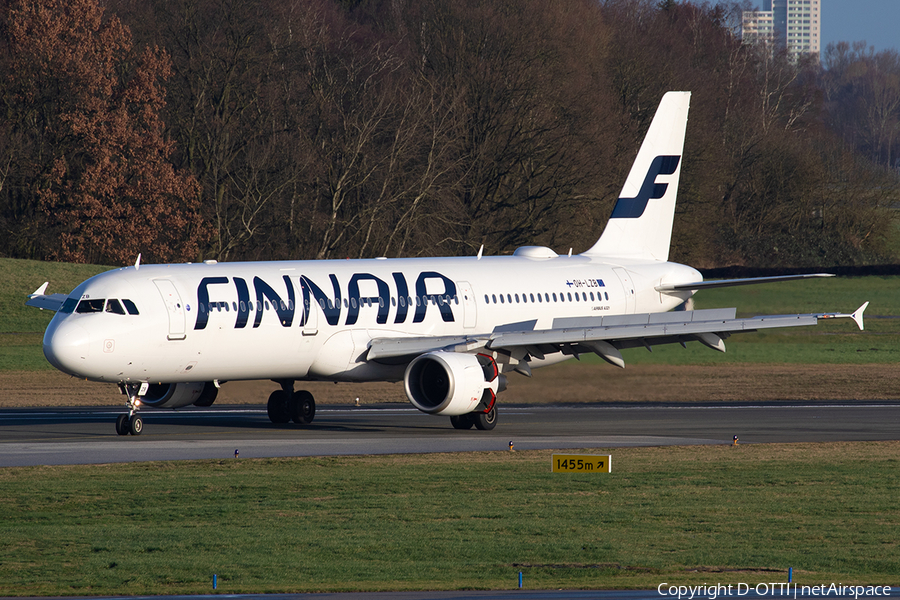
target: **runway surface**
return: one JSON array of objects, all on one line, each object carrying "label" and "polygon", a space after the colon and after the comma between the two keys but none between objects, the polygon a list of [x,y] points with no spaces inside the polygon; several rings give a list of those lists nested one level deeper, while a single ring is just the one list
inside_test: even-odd
[{"label": "runway surface", "polygon": [[141,410],[145,425],[143,435],[119,437],[113,427],[120,408],[0,409],[0,467],[223,458],[232,458],[237,450],[241,458],[508,450],[510,441],[517,450],[708,444],[730,444],[735,434],[742,443],[900,440],[900,404],[845,404],[839,405],[766,404],[694,405],[615,405],[599,404],[560,406],[502,405],[497,427],[493,431],[453,430],[447,417],[434,417],[400,404],[361,407],[319,406],[314,423],[308,426],[270,424],[264,406],[225,406],[206,409],[192,408],[175,411]]}]

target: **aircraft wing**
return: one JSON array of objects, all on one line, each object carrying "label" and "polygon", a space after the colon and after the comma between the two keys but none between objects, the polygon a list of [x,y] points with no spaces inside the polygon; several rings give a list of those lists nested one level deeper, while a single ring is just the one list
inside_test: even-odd
[{"label": "aircraft wing", "polygon": [[371,341],[368,357],[371,361],[412,356],[435,350],[466,352],[479,348],[504,351],[520,362],[527,362],[529,356],[540,359],[555,352],[573,355],[595,353],[615,366],[624,367],[624,361],[619,350],[626,348],[698,341],[711,348],[725,352],[724,339],[733,333],[758,331],[764,329],[816,325],[820,319],[839,318],[851,318],[863,330],[863,314],[868,305],[868,301],[852,314],[830,313],[758,316],[747,318],[735,318],[736,308],[717,309],[580,318],[563,318],[554,320],[552,329],[503,331],[484,336],[457,336],[442,338],[415,337],[403,338],[378,338]]},{"label": "aircraft wing", "polygon": [[46,292],[49,282],[44,282],[34,293],[30,294],[25,304],[43,310],[47,310],[58,311],[68,297],[66,294],[58,293],[46,295]]}]

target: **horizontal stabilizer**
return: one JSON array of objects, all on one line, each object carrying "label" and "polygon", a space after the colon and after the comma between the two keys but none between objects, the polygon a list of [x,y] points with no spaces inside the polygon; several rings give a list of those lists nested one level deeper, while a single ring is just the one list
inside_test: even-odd
[{"label": "horizontal stabilizer", "polygon": [[834,277],[834,274],[822,273],[808,274],[734,279],[704,281],[681,284],[663,284],[655,287],[656,291],[661,292],[672,292],[697,290],[739,286],[795,280],[811,278],[817,278]]}]

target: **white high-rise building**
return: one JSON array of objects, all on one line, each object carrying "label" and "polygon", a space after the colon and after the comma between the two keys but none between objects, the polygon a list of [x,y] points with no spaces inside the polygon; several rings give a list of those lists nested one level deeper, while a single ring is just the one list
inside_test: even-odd
[{"label": "white high-rise building", "polygon": [[821,31],[821,0],[763,0],[762,10],[744,12],[742,16],[742,38],[748,43],[777,43],[786,48],[790,57],[794,60],[805,54],[818,56],[820,51]]}]

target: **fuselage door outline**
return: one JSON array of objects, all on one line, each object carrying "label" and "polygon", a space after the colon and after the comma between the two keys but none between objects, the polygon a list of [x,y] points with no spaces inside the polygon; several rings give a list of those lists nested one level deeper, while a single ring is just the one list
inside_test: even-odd
[{"label": "fuselage door outline", "polygon": [[457,293],[464,312],[463,322],[464,328],[470,329],[475,327],[477,323],[477,307],[473,290],[471,284],[465,281],[456,281],[457,289]]},{"label": "fuselage door outline", "polygon": [[631,277],[625,268],[615,267],[613,270],[616,274],[622,286],[625,297],[625,309],[624,314],[633,314],[635,311],[635,306],[636,302],[634,285]]},{"label": "fuselage door outline", "polygon": [[180,295],[171,280],[167,279],[154,279],[153,282],[157,288],[166,306],[169,325],[167,339],[173,341],[186,339],[185,314],[184,307]]}]

